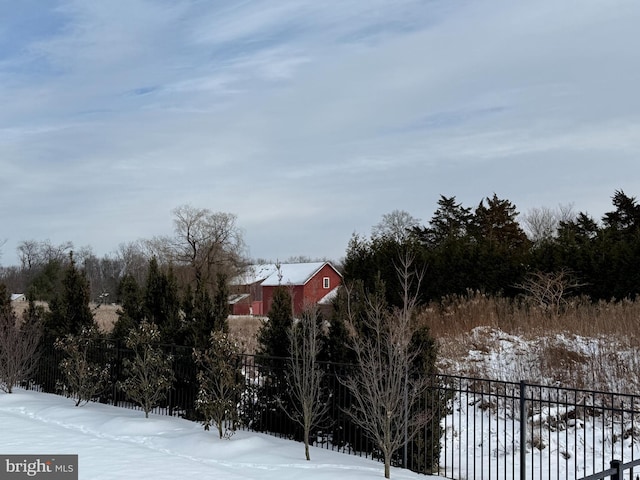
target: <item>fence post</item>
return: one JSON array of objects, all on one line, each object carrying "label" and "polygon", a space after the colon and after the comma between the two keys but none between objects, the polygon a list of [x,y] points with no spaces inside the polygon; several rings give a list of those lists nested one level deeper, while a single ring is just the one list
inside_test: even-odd
[{"label": "fence post", "polygon": [[520,428],[520,443],[519,447],[520,467],[520,479],[523,480],[526,478],[526,442],[527,424],[526,417],[527,419],[526,408],[526,385],[525,381],[520,381],[519,398]]},{"label": "fence post", "polygon": [[617,472],[610,476],[611,480],[622,480],[622,462],[623,461],[614,459],[610,461],[610,466],[611,468],[617,470],[615,471]]},{"label": "fence post", "polygon": [[120,361],[121,363],[120,354],[120,340],[116,339],[114,343],[115,347],[115,356],[113,368],[113,399],[112,401],[114,406],[118,406],[118,382],[120,379]]},{"label": "fence post", "polygon": [[[173,404],[177,395],[172,395],[175,389],[175,381],[173,386],[169,389],[167,397],[168,401],[168,410],[169,416],[173,416],[173,410],[174,412]],[[174,372],[174,376],[178,377],[175,372],[176,369],[175,350],[176,345],[173,342],[170,347],[170,357],[172,361],[172,368]]]}]

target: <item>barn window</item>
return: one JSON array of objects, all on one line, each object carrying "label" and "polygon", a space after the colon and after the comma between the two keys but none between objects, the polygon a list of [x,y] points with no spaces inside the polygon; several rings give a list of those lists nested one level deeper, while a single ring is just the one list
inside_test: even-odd
[{"label": "barn window", "polygon": [[330,278],[328,277],[323,277],[323,288],[325,289],[329,289],[330,287]]}]

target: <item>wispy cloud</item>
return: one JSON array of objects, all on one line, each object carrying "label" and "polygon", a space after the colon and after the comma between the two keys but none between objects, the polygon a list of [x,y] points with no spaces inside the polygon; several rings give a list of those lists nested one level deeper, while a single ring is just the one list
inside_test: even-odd
[{"label": "wispy cloud", "polygon": [[[8,5],[0,31],[0,156],[5,163],[0,179],[0,214],[7,219],[4,261],[10,261],[16,243],[25,238],[50,238],[92,245],[102,254],[121,242],[170,230],[170,209],[183,202],[237,213],[254,256],[275,258],[298,254],[340,257],[353,230],[367,233],[383,214],[399,207],[428,220],[440,192],[474,203],[496,191],[521,207],[573,202],[577,206],[605,211],[612,187],[640,193],[639,138],[640,32],[640,4],[632,0],[610,3],[588,0],[576,4],[546,0],[531,2],[423,0],[348,0],[321,2],[308,0],[203,2],[151,0],[87,2],[81,0],[23,1]],[[106,221],[118,226],[104,229]]]}]

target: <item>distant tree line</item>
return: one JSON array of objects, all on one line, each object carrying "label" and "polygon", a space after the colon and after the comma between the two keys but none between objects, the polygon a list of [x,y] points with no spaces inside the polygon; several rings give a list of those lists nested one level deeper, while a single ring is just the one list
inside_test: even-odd
[{"label": "distant tree line", "polygon": [[371,288],[379,275],[388,285],[388,301],[397,306],[400,302],[393,260],[402,252],[411,251],[425,273],[420,292],[420,302],[437,301],[448,295],[477,291],[487,294],[497,294],[512,298],[527,293],[527,287],[536,287],[536,281],[562,280],[563,295],[583,295],[595,300],[635,299],[640,290],[640,206],[637,200],[618,189],[612,196],[612,209],[598,221],[585,212],[574,213],[571,207],[561,206],[554,210],[548,208],[534,209],[521,216],[513,203],[496,195],[484,199],[474,208],[464,206],[453,197],[440,196],[436,210],[426,225],[404,212],[396,211],[384,216],[382,221],[374,227],[369,238],[354,234],[349,243],[343,265],[344,279],[348,283],[358,279]]},{"label": "distant tree line", "polygon": [[50,241],[26,240],[19,243],[17,250],[20,265],[0,267],[0,280],[13,293],[23,293],[35,300],[49,302],[59,295],[62,289],[62,281],[72,253],[75,265],[82,270],[88,283],[90,301],[97,303],[120,303],[124,282],[130,284],[133,280],[140,286],[146,284],[151,259],[155,258],[159,269],[167,272],[170,268],[181,295],[189,288],[192,295],[206,291],[213,295],[221,278],[228,279],[247,263],[246,250],[241,229],[237,226],[235,214],[183,205],[173,210],[173,235],[143,239],[120,245],[116,251],[101,258],[97,257],[90,246],[75,248],[70,240],[57,245]]}]

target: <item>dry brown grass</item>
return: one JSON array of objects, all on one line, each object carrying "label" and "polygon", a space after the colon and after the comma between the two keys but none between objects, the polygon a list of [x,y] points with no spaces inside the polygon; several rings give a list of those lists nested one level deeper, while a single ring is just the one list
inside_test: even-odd
[{"label": "dry brown grass", "polygon": [[[257,347],[257,332],[264,321],[264,317],[242,316],[230,316],[228,321],[229,323],[229,332],[232,337],[240,346],[242,351],[249,354],[254,354]],[[121,307],[116,304],[99,304],[91,303],[90,306],[94,315],[95,321],[98,326],[102,331],[107,333],[111,331],[118,318],[118,311]],[[13,306],[18,316],[21,316],[28,306],[28,302],[14,302]],[[42,306],[47,310],[48,306],[45,302],[36,302],[36,304]]]},{"label": "dry brown grass", "polygon": [[[118,318],[117,312],[120,306],[115,304],[102,304],[90,303],[89,307],[91,308],[97,326],[104,332],[110,332]],[[28,307],[28,302],[24,301],[17,302],[13,302],[13,306],[16,313],[20,318],[24,312]],[[37,301],[35,305],[41,306],[48,310],[48,304],[45,302]]]},{"label": "dry brown grass", "polygon": [[518,301],[500,297],[492,297],[477,293],[471,293],[465,296],[449,296],[440,303],[432,303],[422,314],[422,319],[430,328],[433,335],[437,338],[454,337],[480,326],[497,328],[509,334],[529,336],[547,335],[551,333],[568,333],[590,337],[607,336],[640,338],[640,301],[603,302],[593,303],[585,298],[579,298],[572,301],[558,316],[523,301]]},{"label": "dry brown grass", "polygon": [[[17,316],[21,318],[24,312],[28,307],[28,302],[26,301],[14,301],[13,300],[12,305]],[[48,304],[45,302],[37,301],[35,302],[37,306],[41,306],[45,308],[45,310],[48,310]]]},{"label": "dry brown grass", "polygon": [[100,330],[107,333],[111,331],[115,323],[118,319],[118,315],[117,313],[120,308],[120,306],[116,304],[104,304],[100,305],[94,304],[89,304],[93,312],[95,321]]},{"label": "dry brown grass", "polygon": [[640,393],[640,301],[630,301],[593,303],[585,299],[575,299],[558,315],[547,312],[526,302],[486,296],[478,293],[471,293],[466,296],[451,296],[439,304],[433,303],[422,313],[421,320],[429,326],[440,347],[440,365],[443,372],[513,381],[524,380],[546,384],[551,383],[571,387]]},{"label": "dry brown grass", "polygon": [[258,344],[257,339],[257,335],[260,328],[265,321],[264,317],[246,316],[230,316],[228,320],[230,336],[239,344],[243,353],[250,354],[255,354]]}]

